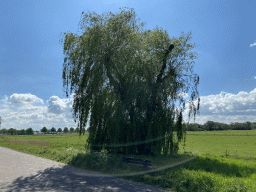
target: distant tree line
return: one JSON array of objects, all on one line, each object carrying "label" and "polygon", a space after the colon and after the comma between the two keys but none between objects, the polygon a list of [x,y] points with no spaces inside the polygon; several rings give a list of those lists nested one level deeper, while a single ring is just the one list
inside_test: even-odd
[{"label": "distant tree line", "polygon": [[228,124],[217,122],[212,121],[208,121],[202,125],[197,123],[183,123],[183,125],[186,131],[212,131],[217,130],[215,131],[222,130],[252,130],[256,129],[256,122],[253,123],[248,121],[244,123],[241,123],[237,122]]},{"label": "distant tree line", "polygon": [[[34,132],[39,132],[39,131],[35,131],[31,128],[18,130],[13,128],[8,129],[4,128],[2,129],[0,129],[0,134],[5,135],[33,135],[36,133]],[[40,130],[42,134],[43,133],[45,134],[60,133],[75,133],[75,131],[78,135],[79,131],[79,128],[76,128],[76,129],[72,127],[69,129],[66,127],[62,130],[62,128],[58,128],[56,131],[56,128],[52,127],[51,129],[46,129],[48,128],[44,127]],[[83,128],[82,132],[83,134],[88,133],[88,131]]]},{"label": "distant tree line", "polygon": [[[185,129],[187,131],[206,131],[233,130],[255,130],[256,128],[256,122],[251,123],[253,122],[246,121],[248,122],[242,123],[236,122],[228,124],[217,122],[212,121],[208,121],[202,125],[197,123],[183,123],[182,125]],[[0,134],[13,135],[32,135],[36,132],[40,132],[39,131],[35,131],[31,128],[29,128],[25,130],[23,129],[19,130],[12,128],[8,129],[4,128],[0,130]],[[71,127],[69,130],[66,126],[62,131],[62,127],[57,129],[53,127],[50,129],[45,128],[47,127],[43,127],[40,131],[43,133],[47,134],[56,133],[75,133],[79,134],[79,128],[75,128]],[[82,134],[88,133],[88,131],[83,128],[82,130]]]},{"label": "distant tree line", "polygon": [[13,128],[8,129],[2,128],[4,129],[0,129],[0,134],[15,135],[33,135],[34,133],[33,129],[31,128],[25,129],[27,130],[21,129],[23,130],[17,130]]}]

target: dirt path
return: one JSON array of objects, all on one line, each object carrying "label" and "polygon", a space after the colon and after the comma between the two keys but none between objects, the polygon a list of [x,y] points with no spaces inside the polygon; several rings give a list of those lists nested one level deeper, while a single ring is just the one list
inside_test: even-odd
[{"label": "dirt path", "polygon": [[108,176],[102,176],[95,172],[90,172],[60,163],[42,158],[27,154],[16,151],[6,148],[0,147],[0,192],[9,191],[13,192],[20,191],[77,191],[84,191],[88,192],[93,191],[100,192],[111,191],[120,192],[136,191],[145,192],[160,192],[163,190],[149,186],[133,182],[117,179],[119,178]]}]

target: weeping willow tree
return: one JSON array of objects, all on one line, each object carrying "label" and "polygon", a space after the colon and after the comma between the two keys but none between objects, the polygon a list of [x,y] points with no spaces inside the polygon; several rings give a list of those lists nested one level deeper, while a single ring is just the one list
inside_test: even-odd
[{"label": "weeping willow tree", "polygon": [[[170,38],[166,31],[157,27],[153,30],[143,30],[144,23],[138,23],[134,10],[123,8],[116,14],[110,13],[99,15],[95,13],[82,13],[82,18],[80,22],[80,34],[65,33],[62,40],[64,53],[63,74],[63,85],[66,89],[66,96],[74,92],[73,115],[81,131],[90,117],[88,143],[87,148],[91,150],[98,150],[105,149],[110,152],[116,153],[145,154],[152,152],[156,154],[165,154],[176,153],[179,148],[179,144],[184,138],[185,131],[182,127],[182,115],[185,109],[185,101],[181,93],[191,93],[189,104],[189,119],[194,113],[194,118],[199,109],[199,101],[197,87],[199,80],[199,76],[193,73],[193,66],[196,53],[189,51],[196,46],[187,42],[191,39],[191,32],[186,35],[182,34],[179,38]],[[175,107],[175,101],[179,101],[180,108]],[[197,107],[193,101],[198,97]]]}]

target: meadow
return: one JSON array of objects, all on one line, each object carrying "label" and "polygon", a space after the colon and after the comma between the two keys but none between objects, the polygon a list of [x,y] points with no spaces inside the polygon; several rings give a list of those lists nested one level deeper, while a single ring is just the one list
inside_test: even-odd
[{"label": "meadow", "polygon": [[[229,131],[187,132],[185,146],[181,145],[179,154],[166,157],[152,157],[138,156],[152,161],[153,169],[157,172],[149,173],[144,167],[128,165],[122,161],[122,155],[111,155],[104,152],[98,153],[88,153],[83,146],[86,144],[87,134],[81,136],[77,135],[44,135],[22,136],[0,136],[0,146],[9,148],[26,153],[64,163],[85,169],[96,171],[104,174],[116,176],[120,178],[155,186],[166,191],[256,191],[256,130],[236,131],[233,130]],[[128,155],[135,157],[134,155]]]},{"label": "meadow", "polygon": [[196,152],[200,155],[204,155],[218,157],[228,157],[239,160],[247,160],[256,161],[256,130],[231,130],[229,131],[206,131],[208,132],[201,131],[187,132],[187,138],[186,143],[185,150],[181,148],[180,152],[183,153],[186,151],[191,152],[191,151]]}]

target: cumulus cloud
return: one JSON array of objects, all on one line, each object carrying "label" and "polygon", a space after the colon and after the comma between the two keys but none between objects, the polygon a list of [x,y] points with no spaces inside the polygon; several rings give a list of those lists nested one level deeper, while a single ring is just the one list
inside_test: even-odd
[{"label": "cumulus cloud", "polygon": [[59,114],[63,112],[66,106],[66,103],[61,100],[58,96],[52,96],[48,101],[49,105],[48,106],[48,111],[55,114]]},{"label": "cumulus cloud", "polygon": [[256,43],[252,43],[254,44],[250,44],[250,47],[256,46]]},{"label": "cumulus cloud", "polygon": [[[221,92],[221,93],[217,95],[213,95],[205,96],[200,97],[201,102],[200,103],[200,115],[196,117],[196,122],[203,124],[207,121],[212,120],[218,122],[228,123],[233,122],[243,122],[247,121],[256,122],[256,88],[249,93],[242,91],[237,94],[233,94],[225,92]],[[188,113],[188,105],[187,103],[185,112],[187,118]],[[184,121],[188,121],[188,117],[187,119]]]},{"label": "cumulus cloud", "polygon": [[39,98],[34,95],[29,94],[31,93],[25,94],[18,94],[16,93],[10,96],[10,101],[14,104],[23,104],[34,103],[38,102],[43,104],[43,100]]},{"label": "cumulus cloud", "polygon": [[58,114],[65,114],[63,113],[70,114],[72,111],[73,97],[70,99],[61,99],[57,96],[53,96],[47,101],[48,105],[48,111],[49,113]]},{"label": "cumulus cloud", "polygon": [[[15,93],[9,97],[5,96],[0,101],[0,112],[2,119],[1,129],[2,127],[7,129],[11,128],[20,129],[26,129],[31,127],[35,130],[40,130],[45,126],[49,129],[52,127],[58,128],[71,127],[77,127],[77,124],[73,122],[72,113],[72,109],[73,97],[65,99],[60,99],[59,97],[55,96],[50,97],[48,101],[46,102],[34,95],[29,94],[19,94]],[[37,103],[43,104],[38,106]]]}]

